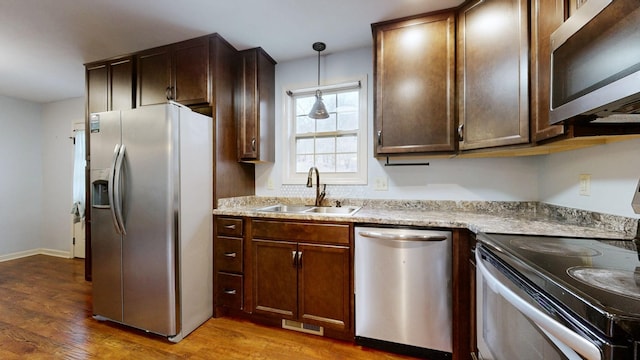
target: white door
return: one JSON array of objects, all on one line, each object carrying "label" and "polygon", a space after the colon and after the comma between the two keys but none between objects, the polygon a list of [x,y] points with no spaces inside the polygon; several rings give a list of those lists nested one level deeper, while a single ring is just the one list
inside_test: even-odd
[{"label": "white door", "polygon": [[85,223],[83,219],[81,222],[73,223],[73,258],[85,258]]},{"label": "white door", "polygon": [[71,219],[72,223],[72,251],[73,257],[80,258],[85,258],[85,223],[84,214],[86,205],[85,196],[85,178],[86,156],[86,137],[84,123],[75,123],[73,127],[74,139],[73,181],[73,198],[72,205],[73,207]]}]

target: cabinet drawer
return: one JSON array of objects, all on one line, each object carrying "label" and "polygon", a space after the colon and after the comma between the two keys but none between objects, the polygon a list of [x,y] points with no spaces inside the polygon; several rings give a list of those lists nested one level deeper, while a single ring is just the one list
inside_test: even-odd
[{"label": "cabinet drawer", "polygon": [[243,276],[241,275],[219,272],[217,275],[217,305],[237,309],[242,309],[242,300],[243,296],[242,292],[243,286]]},{"label": "cabinet drawer", "polygon": [[215,259],[215,263],[218,270],[227,272],[238,273],[242,273],[243,245],[242,238],[232,238],[217,236],[215,242],[214,249]]},{"label": "cabinet drawer", "polygon": [[350,229],[349,225],[343,224],[304,223],[293,222],[258,220],[252,220],[252,238],[257,239],[271,239],[293,241],[300,241],[318,243],[349,244],[350,234]]},{"label": "cabinet drawer", "polygon": [[217,217],[216,220],[216,226],[217,230],[216,231],[218,235],[238,236],[242,236],[243,232],[243,221],[241,218],[237,218]]}]

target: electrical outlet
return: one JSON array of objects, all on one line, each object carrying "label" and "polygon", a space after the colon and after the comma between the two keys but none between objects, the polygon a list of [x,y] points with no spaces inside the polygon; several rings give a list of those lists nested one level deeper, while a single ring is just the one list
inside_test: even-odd
[{"label": "electrical outlet", "polygon": [[579,195],[584,196],[590,196],[591,191],[590,190],[591,175],[589,174],[580,174],[579,177]]},{"label": "electrical outlet", "polygon": [[378,177],[374,178],[374,190],[379,191],[387,191],[388,189],[388,181],[387,177]]},{"label": "electrical outlet", "polygon": [[272,178],[270,176],[267,181],[267,189],[270,190],[274,190],[274,183]]}]

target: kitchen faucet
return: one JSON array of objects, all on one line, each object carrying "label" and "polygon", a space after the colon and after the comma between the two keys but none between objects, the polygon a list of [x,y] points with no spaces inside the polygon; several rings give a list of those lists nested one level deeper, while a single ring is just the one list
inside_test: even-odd
[{"label": "kitchen faucet", "polygon": [[315,167],[311,167],[308,173],[308,177],[306,186],[308,187],[312,187],[313,183],[312,178],[313,172],[315,169],[316,177],[316,193],[315,206],[320,206],[322,201],[324,198],[326,194],[325,189],[326,191],[326,185],[325,183],[322,192],[320,192],[320,177],[319,170]]}]

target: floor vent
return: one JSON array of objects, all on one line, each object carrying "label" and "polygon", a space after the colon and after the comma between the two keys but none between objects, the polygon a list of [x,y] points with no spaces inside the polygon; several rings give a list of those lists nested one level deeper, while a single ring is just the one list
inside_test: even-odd
[{"label": "floor vent", "polygon": [[307,324],[295,321],[283,319],[282,322],[282,328],[297,331],[316,335],[323,336],[324,330],[322,326],[313,325],[311,324]]}]

